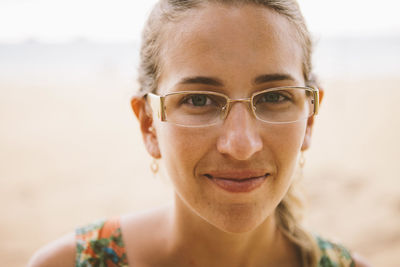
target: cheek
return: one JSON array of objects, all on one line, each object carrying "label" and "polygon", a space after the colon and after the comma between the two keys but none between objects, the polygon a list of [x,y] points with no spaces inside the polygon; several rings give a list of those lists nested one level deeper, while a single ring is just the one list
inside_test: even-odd
[{"label": "cheek", "polygon": [[[269,147],[274,159],[274,163],[276,167],[279,177],[291,178],[293,174],[297,161],[298,155],[301,149],[302,143],[303,143],[306,129],[306,122],[299,122],[295,123],[278,125],[273,125],[274,128],[268,139],[265,145]],[[282,179],[285,180],[290,180],[288,179]]]},{"label": "cheek", "polygon": [[165,163],[169,175],[172,180],[181,179],[179,180],[189,181],[194,175],[194,171],[197,164],[201,159],[213,146],[213,138],[203,129],[188,128],[165,124],[162,124],[160,128],[160,134],[158,136],[159,143],[162,159]]},{"label": "cheek", "polygon": [[282,155],[287,154],[287,157],[290,157],[292,152],[297,153],[299,152],[304,139],[306,128],[306,123],[302,121],[301,122],[293,123],[288,124],[276,125],[274,130],[275,134],[271,137],[274,147],[279,147],[287,153],[282,153]]}]

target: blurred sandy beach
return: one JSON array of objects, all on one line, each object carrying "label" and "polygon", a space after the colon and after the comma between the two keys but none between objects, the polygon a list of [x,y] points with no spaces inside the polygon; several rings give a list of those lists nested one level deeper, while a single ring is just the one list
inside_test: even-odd
[{"label": "blurred sandy beach", "polygon": [[[150,159],[143,146],[137,123],[129,106],[130,97],[136,91],[135,74],[138,53],[136,44],[101,44],[78,42],[69,44],[49,45],[30,43],[15,45],[0,45],[0,233],[0,256],[3,260],[3,266],[24,266],[36,249],[79,226],[100,218],[140,211],[171,201],[172,191],[163,177],[154,177],[150,170]],[[312,147],[305,155],[307,160],[304,172],[304,184],[308,194],[307,225],[322,235],[337,240],[365,257],[375,266],[396,267],[400,265],[400,140],[400,38],[383,41],[347,40],[324,41],[316,52],[315,61],[325,92],[325,98],[315,125]]]}]

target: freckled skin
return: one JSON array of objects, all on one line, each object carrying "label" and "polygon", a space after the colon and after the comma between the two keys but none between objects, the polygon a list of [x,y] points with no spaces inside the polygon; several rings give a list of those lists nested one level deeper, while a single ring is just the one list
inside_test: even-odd
[{"label": "freckled skin", "polygon": [[[246,232],[263,223],[272,213],[288,189],[305,133],[307,121],[289,124],[276,125],[264,123],[255,119],[246,105],[241,102],[233,105],[224,124],[203,128],[188,128],[160,122],[155,118],[155,125],[161,155],[176,191],[176,201],[180,201],[193,212],[221,230],[229,232]],[[232,98],[240,98],[249,97],[253,92],[270,87],[286,85],[304,85],[301,67],[301,50],[294,38],[294,29],[285,18],[264,8],[255,8],[251,6],[236,8],[221,6],[213,9],[205,8],[191,12],[178,23],[170,25],[166,35],[176,37],[166,39],[161,56],[162,74],[160,79],[158,93],[162,94],[186,89],[221,91]],[[225,193],[208,182],[203,175],[209,171],[230,168],[263,169],[272,174],[262,186],[253,192],[240,194]],[[224,85],[221,89],[208,85],[176,85],[181,79],[193,76],[203,76],[216,77],[223,81]],[[284,81],[255,86],[251,83],[258,74],[289,73],[295,81]]]}]

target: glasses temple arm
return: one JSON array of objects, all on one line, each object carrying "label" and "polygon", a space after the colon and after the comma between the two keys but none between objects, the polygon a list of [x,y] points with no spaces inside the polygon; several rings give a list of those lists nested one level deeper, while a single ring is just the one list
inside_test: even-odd
[{"label": "glasses temple arm", "polygon": [[164,101],[164,97],[160,96],[150,93],[147,94],[148,100],[148,101],[152,110],[153,114],[155,114],[157,118],[161,120],[161,121],[165,121],[165,116]]},{"label": "glasses temple arm", "polygon": [[312,115],[317,115],[319,111],[319,90],[317,88],[313,88],[314,90],[313,89],[314,97],[314,114]]}]

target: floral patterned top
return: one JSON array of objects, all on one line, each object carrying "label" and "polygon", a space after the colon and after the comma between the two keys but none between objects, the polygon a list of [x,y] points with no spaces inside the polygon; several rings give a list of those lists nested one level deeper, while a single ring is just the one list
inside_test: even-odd
[{"label": "floral patterned top", "polygon": [[101,220],[81,228],[76,229],[75,233],[76,235],[76,267],[128,267],[127,257],[122,237],[119,218],[115,218],[108,220]]},{"label": "floral patterned top", "polygon": [[[123,243],[119,217],[108,220],[102,220],[78,229],[76,231],[76,267],[128,267],[126,251]],[[321,252],[319,267],[356,267],[349,251],[341,245],[330,242],[318,236],[315,236],[316,240]]]}]

